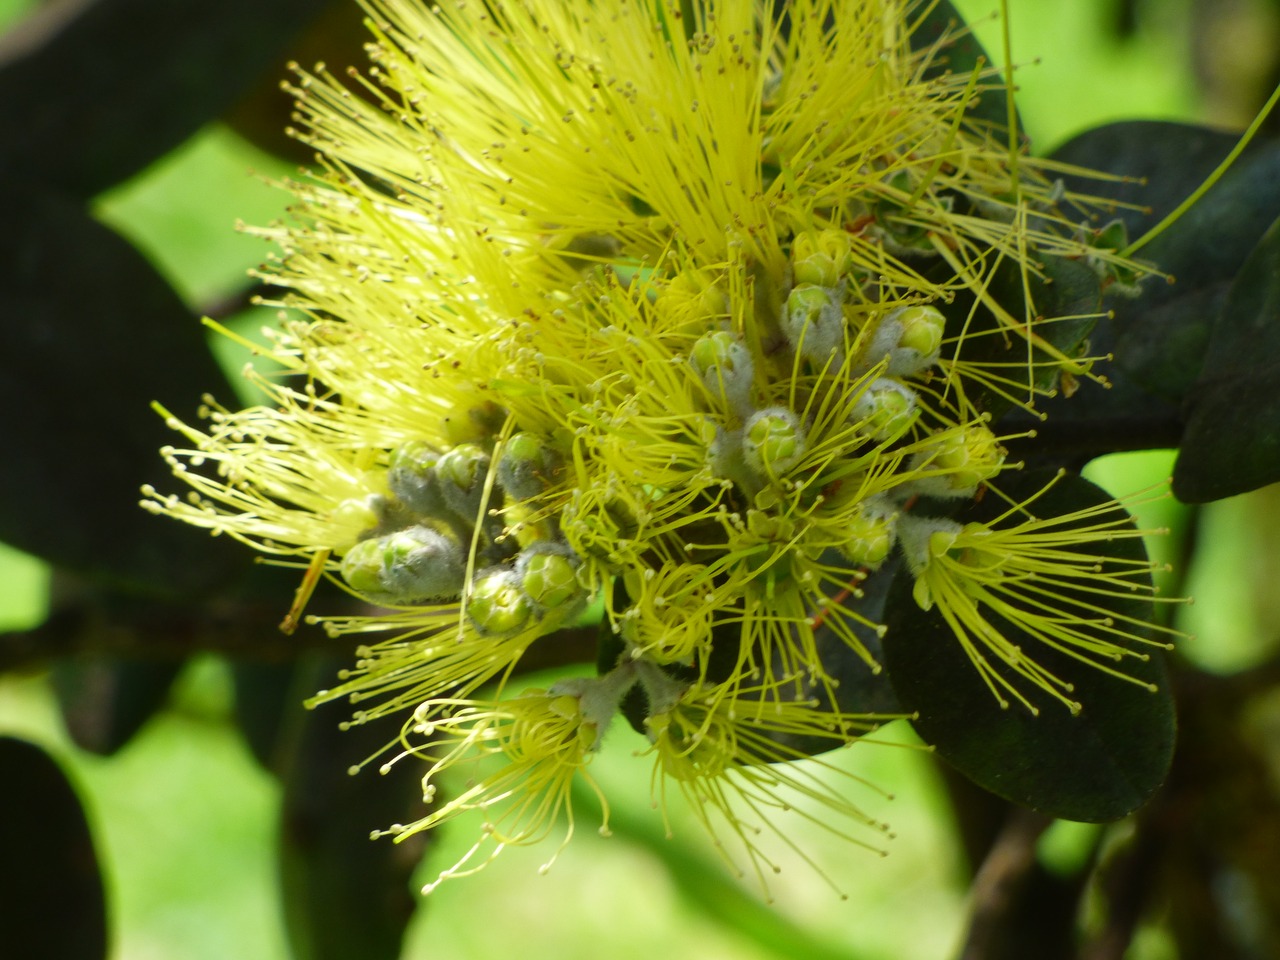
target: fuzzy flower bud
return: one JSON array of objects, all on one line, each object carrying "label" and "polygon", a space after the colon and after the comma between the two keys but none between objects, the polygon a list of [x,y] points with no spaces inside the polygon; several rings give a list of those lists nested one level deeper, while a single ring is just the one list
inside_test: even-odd
[{"label": "fuzzy flower bud", "polygon": [[754,364],[750,351],[732,332],[720,330],[703,335],[694,345],[690,353],[690,364],[711,393],[722,400],[735,412],[746,415],[751,409],[750,397],[754,373]]},{"label": "fuzzy flower bud", "polygon": [[916,455],[912,461],[913,468],[939,471],[940,475],[926,477],[915,482],[915,486],[920,492],[938,496],[967,496],[973,494],[980,484],[997,475],[1004,464],[1004,453],[991,430],[979,423],[939,435],[931,448]]},{"label": "fuzzy flower bud", "polygon": [[545,490],[558,467],[558,458],[544,439],[533,433],[519,432],[510,437],[504,445],[497,467],[497,481],[506,493],[519,500],[531,499]]},{"label": "fuzzy flower bud", "polygon": [[532,601],[522,588],[520,576],[514,571],[506,568],[497,568],[477,575],[466,603],[466,613],[471,622],[480,633],[490,635],[510,635],[518,632],[528,624],[534,613]]},{"label": "fuzzy flower bud", "polygon": [[485,479],[489,470],[490,456],[481,446],[471,443],[464,443],[454,447],[440,456],[435,469],[444,503],[456,514],[466,521],[474,521],[480,508]]},{"label": "fuzzy flower bud", "polygon": [[839,546],[840,553],[853,564],[875,570],[887,558],[896,541],[897,533],[898,512],[892,504],[879,498],[870,498],[860,504],[856,515],[850,521],[847,528],[847,540]]},{"label": "fuzzy flower bud", "polygon": [[938,361],[946,318],[936,308],[926,305],[913,305],[894,309],[883,317],[864,352],[859,365],[862,369],[869,369],[887,358],[886,374],[895,377],[908,377],[924,372]]},{"label": "fuzzy flower bud", "polygon": [[561,611],[575,607],[584,596],[584,591],[577,577],[578,562],[569,549],[558,544],[542,542],[534,545],[522,552],[516,564],[516,572],[520,579],[521,587],[530,600],[543,609]]},{"label": "fuzzy flower bud", "polygon": [[882,378],[869,383],[855,402],[850,419],[864,432],[876,440],[889,441],[901,435],[915,422],[918,415],[916,394],[909,387],[897,380]]},{"label": "fuzzy flower bud", "polygon": [[845,323],[839,295],[832,289],[811,284],[799,284],[793,288],[788,296],[782,315],[782,329],[788,340],[798,353],[816,364],[838,363],[843,350]]},{"label": "fuzzy flower bud", "polygon": [[392,454],[387,475],[387,484],[393,495],[411,510],[423,516],[438,516],[444,506],[444,502],[436,475],[435,468],[440,456],[437,450],[425,442],[411,441],[402,445]]},{"label": "fuzzy flower bud", "polygon": [[806,435],[796,413],[784,407],[772,407],[757,412],[750,417],[744,427],[741,441],[743,460],[747,468],[759,477],[777,477],[787,472],[799,462],[806,450]]},{"label": "fuzzy flower bud", "polygon": [[466,563],[460,546],[450,537],[426,526],[414,526],[387,535],[358,542],[342,559],[341,573],[352,589],[376,599],[399,603],[446,599],[458,596],[464,583]]}]

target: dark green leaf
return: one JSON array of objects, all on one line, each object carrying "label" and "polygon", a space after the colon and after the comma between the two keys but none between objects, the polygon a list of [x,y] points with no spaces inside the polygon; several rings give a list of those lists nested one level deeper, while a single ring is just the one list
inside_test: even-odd
[{"label": "dark green leaf", "polygon": [[48,960],[98,960],[107,956],[106,916],[102,883],[92,837],[77,794],[57,764],[40,747],[14,738],[0,737],[0,775],[5,785],[4,815],[0,819],[0,844],[5,868],[0,873],[0,917],[0,947],[6,957]]},{"label": "dark green leaf", "polygon": [[[997,415],[1029,397],[1030,385],[1025,365],[1028,359],[1028,342],[1002,325],[985,307],[972,312],[973,297],[961,295],[943,308],[947,316],[947,337],[958,337],[964,331],[958,358],[967,363],[984,365],[1006,378],[1022,382],[1025,386],[1002,385],[1003,394],[988,388],[971,389],[968,397],[982,409]],[[1041,262],[1043,277],[1028,277],[1034,316],[1070,318],[1040,326],[1036,335],[1063,355],[1074,358],[1098,320],[1101,304],[1101,284],[1095,272],[1084,264],[1059,257],[1044,257]],[[993,298],[1016,319],[1026,314],[1023,274],[1013,263],[1006,263],[995,272],[988,289]],[[1036,364],[1034,380],[1038,388],[1055,388],[1062,372],[1055,358],[1036,346],[1029,357]]]},{"label": "dark green leaf", "polygon": [[139,510],[139,485],[148,480],[172,487],[157,448],[178,439],[148,406],[153,399],[168,401],[182,415],[203,391],[232,394],[208,351],[199,325],[156,271],[123,239],[87,216],[77,202],[19,184],[0,185],[6,228],[0,235],[0,394],[0,443],[7,457],[0,478],[0,539],[67,569],[138,592],[177,595],[209,587],[246,563],[240,550]]},{"label": "dark green leaf", "polygon": [[99,657],[86,657],[57,663],[52,674],[53,684],[68,732],[80,748],[108,756],[120,749],[166,701],[169,689],[184,665],[179,661],[140,660]]},{"label": "dark green leaf", "polygon": [[[297,960],[394,960],[400,956],[401,938],[418,900],[409,883],[424,849],[423,835],[396,844],[389,837],[371,841],[369,832],[417,819],[426,813],[421,790],[422,765],[411,757],[394,765],[386,775],[379,775],[379,760],[354,777],[347,770],[379,751],[399,735],[399,720],[394,718],[340,731],[338,724],[350,716],[350,706],[335,702],[307,712],[299,706],[289,744],[282,753],[289,761],[283,775],[285,789],[282,840],[282,875],[288,932]],[[306,686],[311,691],[324,685],[333,676],[334,666],[317,666]]]},{"label": "dark green leaf", "polygon": [[[1077,395],[1045,404],[1051,420],[1041,439],[1046,447],[1055,441],[1055,432],[1080,423],[1081,459],[1110,450],[1177,444],[1182,424],[1181,405],[1198,377],[1226,289],[1269,224],[1280,214],[1280,143],[1255,143],[1225,176],[1181,218],[1137,254],[1175,277],[1174,284],[1149,277],[1136,298],[1111,297],[1107,304],[1114,316],[1100,322],[1091,336],[1091,354],[1113,354],[1116,361],[1099,369],[1114,384],[1109,390],[1086,380]],[[1121,208],[1107,214],[1124,221],[1130,239],[1136,240],[1194,192],[1236,144],[1237,135],[1156,120],[1109,124],[1080,135],[1052,154],[1054,160],[1129,178],[1111,183],[1076,174],[1063,177],[1069,190],[1148,208],[1144,210]]]},{"label": "dark green leaf", "polygon": [[327,0],[221,0],[215,4],[184,0],[99,0],[78,6],[77,16],[66,17],[66,6],[24,26],[21,36],[10,37],[0,56],[0,171],[7,180],[54,184],[83,200],[142,170],[234,104],[266,72],[284,70],[284,51],[294,37],[328,5]]},{"label": "dark green leaf", "polygon": [[1187,426],[1174,474],[1174,492],[1185,502],[1203,502],[1237,494],[1280,480],[1280,219],[1268,231],[1244,265],[1230,289],[1219,321],[1214,328],[1200,376],[1187,403]]},{"label": "dark green leaf", "polygon": [[[824,710],[835,710],[852,714],[897,714],[903,711],[886,671],[875,672],[830,626],[821,623],[815,631],[815,646],[824,669],[835,684],[833,704],[825,686],[812,679],[806,681],[795,691],[793,699],[816,699]],[[897,558],[892,559],[860,583],[860,596],[844,599],[842,606],[866,618],[868,622],[877,623],[882,620],[885,603],[897,568]],[[790,749],[804,754],[815,755],[831,750],[835,744],[831,738],[778,733],[769,736]],[[876,662],[883,663],[882,642],[876,629],[852,621],[849,625]]]},{"label": "dark green leaf", "polygon": [[234,710],[236,721],[255,759],[268,770],[276,773],[287,760],[282,754],[281,736],[291,727],[290,718],[303,698],[312,694],[313,690],[299,690],[297,683],[298,666],[294,662],[272,663],[237,661],[232,666],[235,695]]},{"label": "dark green leaf", "polygon": [[[1171,760],[1174,738],[1173,704],[1161,658],[1154,653],[1149,661],[1125,660],[1124,673],[1158,687],[1156,694],[1052,650],[986,609],[990,621],[1038,663],[1074,685],[1072,696],[1084,706],[1077,716],[1047,694],[1040,695],[1000,663],[996,668],[1039,706],[1039,716],[1016,704],[1002,710],[937,609],[922,611],[912,597],[913,579],[904,572],[895,582],[886,608],[885,664],[905,709],[918,712],[917,729],[944,759],[981,786],[1009,800],[1056,817],[1084,821],[1105,821],[1122,817],[1142,805],[1165,778]],[[1104,492],[1080,478],[1066,477],[1034,504],[1038,517],[1062,515],[1110,500]],[[1100,605],[1118,615],[1150,621],[1153,604],[1141,596],[1116,597],[1059,590],[1066,601]],[[1129,538],[1088,544],[1088,554],[1125,561],[1146,559],[1140,540]],[[1027,498],[1044,486],[1046,475],[1028,472],[1000,485],[1012,498]],[[956,516],[960,522],[993,520],[1005,505],[991,494]]]}]

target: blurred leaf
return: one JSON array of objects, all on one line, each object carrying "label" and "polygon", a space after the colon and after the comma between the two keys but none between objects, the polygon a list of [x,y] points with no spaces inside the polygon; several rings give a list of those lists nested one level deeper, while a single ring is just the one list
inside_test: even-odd
[{"label": "blurred leaf", "polygon": [[255,759],[267,770],[277,773],[284,761],[281,740],[290,723],[291,714],[301,709],[301,699],[315,691],[299,692],[297,685],[298,666],[294,663],[264,663],[239,661],[232,664],[235,694],[234,711],[236,721]]},{"label": "blurred leaf", "polygon": [[138,508],[139,486],[146,480],[171,483],[157,450],[177,438],[148,406],[154,398],[178,404],[195,401],[202,389],[232,393],[205,346],[202,330],[162,278],[126,241],[88,217],[75,201],[22,184],[0,183],[7,225],[0,240],[0,376],[0,442],[8,457],[0,478],[0,539],[54,564],[151,595],[181,595],[210,587],[247,563],[235,545],[195,535],[181,525],[150,516]]},{"label": "blurred leaf", "polygon": [[77,795],[58,765],[40,747],[14,738],[0,737],[0,766],[5,784],[3,814],[0,818],[0,848],[4,853],[4,870],[0,872],[0,900],[3,904],[0,945],[6,957],[48,960],[96,960],[107,957],[107,936],[103,886],[90,829]]},{"label": "blurred leaf", "polygon": [[169,690],[183,666],[182,661],[132,660],[98,657],[87,657],[55,663],[52,674],[53,687],[69,734],[78,747],[102,755],[110,755],[123,747],[145,723],[166,701]]},{"label": "blurred leaf", "polygon": [[1187,502],[1203,502],[1237,494],[1280,480],[1280,220],[1275,222],[1246,262],[1231,287],[1219,322],[1214,326],[1201,373],[1187,404],[1187,427],[1173,477],[1175,495]]},{"label": "blurred leaf", "polygon": [[[1044,667],[1074,685],[1072,696],[1084,706],[1078,716],[1044,695],[1038,717],[1017,705],[1002,710],[938,610],[922,611],[912,596],[913,577],[905,573],[896,579],[886,607],[885,665],[905,709],[919,712],[915,725],[924,740],[934,745],[940,756],[982,787],[1009,800],[1059,818],[1092,822],[1117,819],[1140,807],[1164,780],[1171,761],[1174,741],[1173,701],[1161,658],[1154,653],[1149,661],[1126,660],[1122,669],[1137,680],[1158,685],[1158,693],[1101,672],[1020,633],[987,607],[983,610],[994,626]],[[1112,499],[1081,477],[1065,477],[1035,502],[1037,516],[1062,515]],[[1140,595],[1121,597],[1056,588],[1068,600],[1149,622],[1154,604]],[[1145,561],[1145,552],[1139,538],[1088,542],[1088,553],[1122,561]],[[1025,499],[1040,489],[1048,478],[1033,472],[1002,479],[1002,489],[1014,499]],[[959,513],[958,522],[991,521],[1007,507],[1001,499],[990,495]],[[1028,685],[1006,666],[993,660],[993,668],[1024,690]]]},{"label": "blurred leaf", "polygon": [[52,183],[83,200],[138,172],[227,109],[270,69],[295,36],[325,8],[325,0],[221,0],[217,4],[186,0],[88,0],[73,17],[47,17],[25,26],[20,36],[7,39],[0,52],[0,166],[8,180]]},{"label": "blurred leaf", "polygon": [[[378,753],[399,735],[399,721],[393,718],[340,731],[338,723],[350,717],[350,706],[339,702],[296,713],[286,758],[282,843],[282,877],[288,930],[297,960],[392,960],[399,957],[402,937],[418,900],[410,890],[410,879],[422,855],[426,840],[421,834],[396,844],[389,837],[371,841],[369,832],[413,820],[425,814],[421,788],[422,766],[411,757],[392,766],[387,774],[380,776],[378,760],[353,777],[347,769]],[[333,675],[333,664],[316,666],[310,678],[300,680],[309,692],[319,688]]]}]

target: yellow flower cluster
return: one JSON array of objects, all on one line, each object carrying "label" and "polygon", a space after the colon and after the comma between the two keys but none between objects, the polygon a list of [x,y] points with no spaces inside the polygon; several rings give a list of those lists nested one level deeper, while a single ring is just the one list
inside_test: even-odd
[{"label": "yellow flower cluster", "polygon": [[[379,632],[338,686],[320,695],[359,703],[354,721],[405,711],[405,750],[429,761],[427,800],[438,772],[480,754],[507,762],[396,834],[430,828],[464,810],[483,809],[494,850],[546,834],[626,696],[641,697],[659,798],[672,782],[699,807],[722,811],[759,872],[761,857],[743,807],[767,821],[784,786],[860,823],[869,822],[842,794],[775,763],[801,758],[783,745],[789,735],[849,743],[876,721],[840,712],[817,640],[819,622],[878,671],[856,629],[882,629],[855,610],[859,581],[902,549],[924,605],[941,607],[980,669],[1009,646],[981,611],[1029,580],[1087,576],[1078,532],[1010,510],[1001,529],[958,528],[920,505],[975,496],[1011,467],[977,395],[1025,404],[1087,366],[1051,345],[1029,293],[1048,255],[1108,264],[1070,220],[1084,205],[968,112],[993,75],[939,70],[947,43],[914,51],[910,33],[924,6],[902,0],[794,0],[784,18],[768,1],[512,0],[503,3],[367,0],[373,68],[346,87],[320,66],[295,84],[301,138],[316,148],[323,172],[290,187],[300,200],[293,224],[264,231],[285,253],[265,274],[292,292],[269,354],[283,371],[255,377],[271,401],[236,413],[210,404],[204,428],[171,420],[190,446],[165,452],[191,497],[147,493],[149,508],[312,565],[380,609],[362,616],[321,619],[334,637]],[[505,686],[527,650],[594,607],[620,643],[617,666],[600,676],[512,696]],[[1020,626],[1054,646],[1111,659],[1137,638],[1053,605],[1023,605]],[[1011,360],[982,364],[964,354],[980,311]],[[989,293],[993,275],[1013,263],[1027,298],[1012,313]],[[1017,672],[1032,685],[1061,696],[1054,679],[1029,665]],[[968,302],[968,320],[949,325],[943,310]]]}]

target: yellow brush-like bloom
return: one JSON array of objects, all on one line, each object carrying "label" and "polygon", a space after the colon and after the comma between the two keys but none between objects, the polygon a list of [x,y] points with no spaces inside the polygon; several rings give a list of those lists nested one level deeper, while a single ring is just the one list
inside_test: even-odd
[{"label": "yellow brush-like bloom", "polygon": [[[909,40],[925,5],[904,0],[794,0],[783,19],[767,1],[519,0],[492,3],[367,0],[373,68],[347,87],[320,66],[295,84],[301,139],[317,148],[322,173],[289,186],[299,199],[292,224],[263,231],[284,253],[263,275],[292,292],[269,354],[283,371],[258,378],[270,400],[238,413],[210,405],[206,430],[171,421],[190,446],[165,452],[191,498],[148,493],[149,508],[308,563],[380,609],[326,621],[332,636],[386,632],[330,692],[361,704],[354,722],[401,710],[433,777],[475,748],[512,764],[398,833],[429,828],[464,809],[516,804],[488,828],[494,848],[543,836],[625,695],[642,693],[657,771],[698,804],[725,812],[757,868],[765,861],[734,810],[740,801],[768,822],[785,787],[832,807],[841,803],[805,777],[766,765],[798,758],[778,744],[790,733],[848,743],[871,722],[840,713],[817,637],[820,624],[878,670],[857,629],[882,630],[855,609],[859,582],[889,558],[928,500],[970,498],[1012,466],[974,396],[992,393],[1026,406],[1088,365],[1052,345],[1031,294],[1050,255],[1106,266],[1117,258],[1071,224],[1086,206],[1009,147],[1009,135],[968,117],[977,94],[1000,84],[990,71],[945,72],[946,41],[916,52]],[[1052,583],[1090,576],[1078,557],[1014,516],[1009,530],[954,530],[952,540],[913,559],[921,603],[943,609],[962,644],[1001,649],[983,607],[1002,604],[1023,570]],[[612,673],[541,697],[503,698],[505,682],[527,651],[595,604],[617,637],[621,655]],[[1125,631],[1046,600],[1044,640],[1110,663],[1129,648]],[[1012,312],[989,293],[997,269],[1013,263],[1027,301]],[[960,298],[990,322],[949,331],[942,309]],[[963,350],[970,337],[1000,339],[1008,357],[973,361]],[[1057,696],[1057,682],[1029,665],[1020,674]],[[1003,581],[978,577],[1003,563]]]}]

